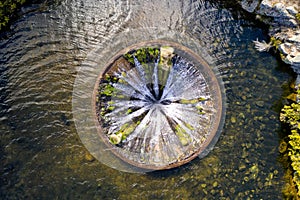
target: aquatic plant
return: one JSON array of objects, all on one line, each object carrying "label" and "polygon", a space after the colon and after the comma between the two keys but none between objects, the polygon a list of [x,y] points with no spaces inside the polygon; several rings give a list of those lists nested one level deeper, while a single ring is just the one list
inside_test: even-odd
[{"label": "aquatic plant", "polygon": [[[293,176],[293,181],[297,189],[297,194],[300,198],[300,102],[295,102],[290,105],[285,105],[282,109],[282,111],[280,115],[280,119],[281,121],[286,123],[290,126],[291,132],[288,136],[289,140],[288,155],[291,161],[291,165],[294,171]],[[297,96],[299,99],[300,95],[300,89],[298,89],[297,92]]]},{"label": "aquatic plant", "polygon": [[278,49],[280,44],[282,44],[282,41],[278,38],[272,37],[271,36],[269,44],[268,42],[267,44],[266,41],[262,40],[262,42],[258,41],[258,39],[255,41],[253,41],[255,46],[255,49],[261,52],[265,51],[268,52],[273,46],[276,50]]},{"label": "aquatic plant", "polygon": [[300,24],[300,12],[296,14],[296,18]]},{"label": "aquatic plant", "polygon": [[282,44],[282,43],[281,39],[275,37],[271,37],[270,40],[270,45],[274,47],[275,47],[276,51],[278,49],[280,44]]},{"label": "aquatic plant", "polygon": [[272,44],[270,43],[266,43],[263,39],[262,42],[258,41],[258,39],[255,41],[253,41],[255,45],[256,50],[260,51],[261,52],[265,51],[269,51],[269,50],[272,46]]}]

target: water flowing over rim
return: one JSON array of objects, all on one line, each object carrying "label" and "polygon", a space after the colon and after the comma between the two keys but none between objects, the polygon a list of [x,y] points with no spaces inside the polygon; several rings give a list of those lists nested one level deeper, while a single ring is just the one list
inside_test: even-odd
[{"label": "water flowing over rim", "polygon": [[[73,113],[74,119],[78,133],[83,143],[93,156],[103,163],[111,167],[122,171],[131,172],[136,172],[141,173],[161,169],[169,169],[186,163],[198,156],[201,158],[207,155],[212,150],[218,139],[224,123],[225,115],[225,95],[223,83],[217,72],[213,67],[213,60],[193,39],[172,31],[165,31],[159,32],[155,29],[148,29],[146,33],[152,33],[153,30],[156,34],[149,34],[157,37],[150,40],[145,41],[145,36],[147,37],[144,30],[132,30],[124,32],[119,35],[120,38],[133,35],[134,36],[139,36],[130,41],[123,41],[119,44],[113,45],[114,49],[106,48],[105,46],[111,47],[112,44],[108,45],[107,43],[87,57],[86,63],[83,64],[78,73],[75,83],[73,93]],[[104,71],[108,63],[111,63],[115,60],[116,56],[112,57],[112,55],[119,55],[139,46],[146,46],[150,44],[164,44],[176,47],[184,48],[189,54],[205,63],[208,61],[205,67],[208,69],[209,77],[213,77],[218,86],[218,96],[222,97],[218,99],[219,109],[220,116],[217,119],[218,123],[214,128],[215,133],[198,152],[193,155],[179,164],[177,163],[163,167],[139,165],[138,163],[128,161],[124,162],[119,155],[114,152],[112,148],[108,146],[99,133],[101,131],[101,127],[95,123],[96,119],[95,112],[95,96],[94,92],[96,87],[100,77]],[[205,60],[200,57],[205,56]],[[106,51],[110,49],[110,52]],[[109,54],[109,60],[107,57]]]}]

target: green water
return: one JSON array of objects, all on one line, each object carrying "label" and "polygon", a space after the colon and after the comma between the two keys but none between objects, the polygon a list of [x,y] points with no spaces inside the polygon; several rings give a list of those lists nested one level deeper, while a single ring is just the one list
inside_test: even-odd
[{"label": "green water", "polygon": [[[0,190],[0,199],[282,199],[282,193],[284,169],[278,160],[280,156],[278,151],[280,124],[278,119],[283,91],[282,86],[290,80],[290,76],[282,65],[269,53],[257,53],[251,40],[264,39],[263,31],[255,23],[247,21],[243,16],[229,11],[237,8],[224,8],[217,3],[213,5],[199,1],[192,2],[174,1],[138,1],[91,1],[64,0],[59,4],[43,6],[28,11],[22,18],[13,24],[9,37],[0,40]],[[203,159],[196,159],[180,168],[143,174],[122,172],[111,168],[91,157],[88,150],[78,136],[73,117],[72,103],[73,85],[79,72],[84,68],[86,74],[94,65],[89,65],[93,60],[89,53],[95,49],[104,49],[99,53],[106,55],[119,44],[123,44],[139,37],[147,39],[150,26],[162,30],[167,29],[191,38],[203,47],[203,57],[219,71],[224,83],[227,103],[225,125],[215,148]],[[146,33],[142,36],[134,36],[117,40],[116,35],[130,29],[143,28]],[[77,91],[81,95],[90,98],[85,92]],[[111,45],[105,46],[105,42],[110,41]]]}]

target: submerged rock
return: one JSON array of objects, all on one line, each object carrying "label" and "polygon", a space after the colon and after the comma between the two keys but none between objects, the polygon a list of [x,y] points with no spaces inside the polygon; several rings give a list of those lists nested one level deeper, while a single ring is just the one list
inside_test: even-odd
[{"label": "submerged rock", "polygon": [[86,153],[84,157],[86,161],[92,162],[96,159],[89,153]]}]

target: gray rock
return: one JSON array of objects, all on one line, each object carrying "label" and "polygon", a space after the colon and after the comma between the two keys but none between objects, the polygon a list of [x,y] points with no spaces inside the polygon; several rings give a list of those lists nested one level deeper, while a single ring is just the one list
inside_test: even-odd
[{"label": "gray rock", "polygon": [[[286,43],[281,44],[278,49],[286,57],[282,60],[286,63],[292,65],[292,67],[296,73],[299,73],[300,71],[300,48],[299,44],[298,47],[296,42],[292,43],[288,42],[284,42]],[[300,38],[296,37],[295,39],[293,35],[292,40],[296,40],[300,39]]]},{"label": "gray rock", "polygon": [[289,22],[291,27],[292,27],[296,28],[298,25],[297,21],[294,19],[290,19],[288,20]]},{"label": "gray rock", "polygon": [[287,6],[286,9],[289,13],[290,14],[294,16],[298,13],[297,9],[293,6]]},{"label": "gray rock", "polygon": [[292,28],[296,28],[298,25],[297,21],[294,19],[289,18],[285,17],[275,17],[274,20],[275,23],[277,23],[272,25],[279,26],[280,26]]},{"label": "gray rock", "polygon": [[261,3],[257,12],[257,14],[268,16],[274,16],[274,11],[272,9],[272,2],[268,0],[263,0]]},{"label": "gray rock", "polygon": [[273,7],[272,9],[276,12],[274,12],[275,14],[274,18],[275,17],[289,18],[293,18],[294,20],[294,16],[290,15],[288,11],[287,11],[285,6],[283,5],[285,4],[280,3],[276,3]]},{"label": "gray rock", "polygon": [[279,45],[279,48],[278,48],[280,52],[284,54],[284,55],[288,55],[291,51],[291,46],[292,48],[293,44],[286,42],[284,43]]},{"label": "gray rock", "polygon": [[293,34],[289,39],[288,37],[288,41],[295,42],[295,43],[299,43],[300,45],[300,34],[297,34],[296,36],[296,32],[294,36]]},{"label": "gray rock", "polygon": [[[297,72],[297,74],[296,85],[295,83],[296,86],[300,84],[300,64],[299,66],[293,65],[291,66],[292,68],[295,72],[296,74]],[[300,102],[300,99],[299,100]]]},{"label": "gray rock", "polygon": [[242,0],[241,3],[242,8],[247,11],[251,13],[254,12],[260,2],[259,0]]},{"label": "gray rock", "polygon": [[[298,74],[295,84],[297,88],[298,85],[300,85],[300,74]],[[297,100],[300,101],[300,99]]]},{"label": "gray rock", "polygon": [[293,6],[288,6],[284,4],[284,3],[273,1],[275,0],[263,0],[259,6],[259,7],[256,12],[258,14],[265,16],[272,17],[274,18],[274,22],[278,23],[280,25],[284,25],[290,27],[297,27],[298,24],[297,23],[295,19],[295,14],[290,14],[297,12],[296,8]]},{"label": "gray rock", "polygon": [[291,54],[287,55],[285,59],[284,60],[286,63],[292,65],[293,69],[294,68],[298,66],[300,67],[300,54],[299,52],[295,55]]},{"label": "gray rock", "polygon": [[264,101],[256,101],[255,104],[259,107],[263,107],[264,105]]}]

